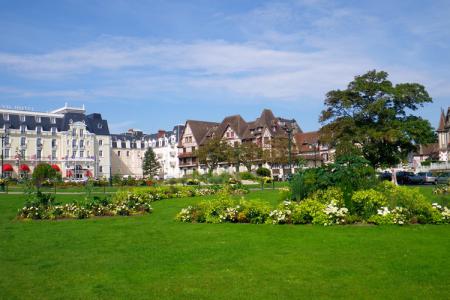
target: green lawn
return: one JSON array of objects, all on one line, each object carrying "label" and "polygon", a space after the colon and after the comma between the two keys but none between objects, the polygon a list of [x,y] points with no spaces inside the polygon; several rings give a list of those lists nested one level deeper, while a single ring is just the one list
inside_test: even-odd
[{"label": "green lawn", "polygon": [[[448,269],[450,242],[450,226],[417,225],[405,226],[337,226],[331,227],[235,224],[187,224],[174,221],[175,214],[183,207],[196,202],[199,198],[165,200],[153,203],[154,213],[145,216],[55,221],[35,221],[23,222],[14,220],[17,209],[24,203],[21,195],[0,195],[0,299],[32,298],[37,299],[75,298],[80,299],[102,298],[191,299],[297,299],[301,298],[406,299],[447,299],[450,292],[450,273]],[[275,205],[277,201],[277,191],[252,192],[248,198],[255,199],[260,198]],[[80,196],[74,195],[56,195],[60,201],[70,201]]]}]

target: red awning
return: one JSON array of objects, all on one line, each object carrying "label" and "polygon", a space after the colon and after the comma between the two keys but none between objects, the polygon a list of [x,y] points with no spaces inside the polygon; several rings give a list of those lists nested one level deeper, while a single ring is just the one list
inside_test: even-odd
[{"label": "red awning", "polygon": [[30,169],[28,165],[24,164],[23,164],[19,167],[20,171],[25,172],[30,172]]},{"label": "red awning", "polygon": [[71,170],[67,170],[66,173],[66,177],[72,177],[73,174]]},{"label": "red awning", "polygon": [[58,165],[54,164],[51,165],[51,166],[55,171],[60,172],[61,171]]},{"label": "red awning", "polygon": [[85,174],[86,174],[87,177],[92,177],[92,172],[89,170],[87,170]]},{"label": "red awning", "polygon": [[9,164],[4,164],[3,167],[3,172],[11,172],[13,171],[13,167]]}]

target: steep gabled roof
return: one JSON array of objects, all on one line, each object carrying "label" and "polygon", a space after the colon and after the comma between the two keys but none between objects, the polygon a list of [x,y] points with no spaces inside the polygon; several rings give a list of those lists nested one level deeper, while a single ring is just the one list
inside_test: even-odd
[{"label": "steep gabled roof", "polygon": [[237,134],[239,138],[242,138],[248,126],[247,122],[239,115],[235,115],[233,116],[229,116],[225,118],[224,119],[218,127],[216,131],[216,134],[221,137],[222,137],[226,130],[227,130],[228,126]]},{"label": "steep gabled roof", "polygon": [[189,126],[196,141],[199,145],[207,133],[213,128],[218,127],[219,123],[204,121],[192,120],[187,120],[186,123],[186,128],[189,124]]},{"label": "steep gabled roof", "polygon": [[300,133],[295,134],[294,137],[295,141],[300,152],[306,152],[311,151],[310,145],[318,145],[320,134],[317,130],[312,132],[308,132]]}]

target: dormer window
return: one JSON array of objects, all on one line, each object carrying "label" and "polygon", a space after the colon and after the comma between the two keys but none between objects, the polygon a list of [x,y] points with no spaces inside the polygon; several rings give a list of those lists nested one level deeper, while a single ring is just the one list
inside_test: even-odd
[{"label": "dormer window", "polygon": [[83,129],[80,129],[79,131],[79,135],[82,136],[83,136]]},{"label": "dormer window", "polygon": [[5,113],[4,115],[3,113],[3,118],[5,121],[9,121],[9,114]]},{"label": "dormer window", "polygon": [[51,131],[52,135],[55,135],[57,130],[56,127],[51,127]]},{"label": "dormer window", "polygon": [[36,123],[40,123],[41,121],[41,117],[39,116],[35,116],[35,119]]},{"label": "dormer window", "polygon": [[20,117],[19,117],[21,122],[25,122],[25,115],[20,115]]},{"label": "dormer window", "polygon": [[50,120],[52,124],[56,124],[56,118],[52,117],[51,116]]},{"label": "dormer window", "polygon": [[26,132],[26,125],[20,125],[20,132],[21,134],[25,134]]},{"label": "dormer window", "polygon": [[102,124],[100,123],[98,123],[97,127],[99,128],[97,129],[102,129]]},{"label": "dormer window", "polygon": [[36,126],[36,132],[37,134],[41,134],[42,132],[42,126]]}]

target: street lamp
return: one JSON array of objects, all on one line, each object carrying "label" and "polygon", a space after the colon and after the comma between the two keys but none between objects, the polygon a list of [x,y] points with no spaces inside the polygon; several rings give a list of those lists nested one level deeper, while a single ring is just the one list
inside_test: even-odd
[{"label": "street lamp", "polygon": [[2,133],[0,137],[1,139],[2,148],[1,155],[1,168],[2,168],[1,173],[1,177],[3,180],[4,176],[4,172],[3,170],[4,164],[4,150],[5,142],[9,137],[9,132],[8,127],[7,129],[5,125],[5,128],[4,133]]},{"label": "street lamp", "polygon": [[289,122],[293,122],[291,123],[286,123],[286,126],[285,124],[284,128],[288,135],[288,156],[289,170],[289,174],[291,174],[292,170],[292,135],[293,129],[291,124],[296,121],[293,119]]}]

